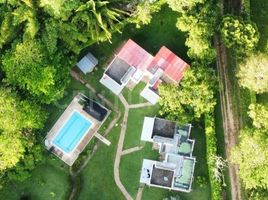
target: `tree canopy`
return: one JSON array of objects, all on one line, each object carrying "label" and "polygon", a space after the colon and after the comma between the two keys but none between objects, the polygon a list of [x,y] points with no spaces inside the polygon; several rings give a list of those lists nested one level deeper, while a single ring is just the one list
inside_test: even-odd
[{"label": "tree canopy", "polygon": [[[184,32],[187,32],[188,36],[185,43],[189,48],[188,52],[188,56],[194,59],[205,61],[208,63],[210,63],[215,59],[216,53],[211,43],[213,34],[214,34],[217,23],[218,17],[217,11],[217,7],[209,1],[198,0],[192,1],[177,1],[171,0],[167,1],[172,9],[176,11],[181,12],[181,14],[178,18],[177,25],[178,29]],[[191,4],[186,10],[180,9],[181,5],[186,3]]]},{"label": "tree canopy", "polygon": [[159,89],[161,95],[159,105],[160,103],[160,114],[166,116],[170,119],[174,120],[178,120],[180,122],[188,122],[195,118],[195,119],[200,118],[202,114],[211,112],[215,106],[216,102],[214,98],[214,91],[216,84],[216,77],[214,71],[209,68],[195,63],[191,69],[189,69],[184,73],[184,77],[179,86],[175,86],[171,84],[162,84]]},{"label": "tree canopy", "polygon": [[253,50],[256,46],[259,40],[259,34],[257,28],[257,26],[252,22],[246,21],[234,16],[225,16],[222,21],[221,28],[220,30],[222,39],[224,43],[228,48],[232,48],[233,50],[239,54],[245,54]]},{"label": "tree canopy", "polygon": [[3,57],[2,63],[4,72],[6,73],[6,77],[5,81],[10,84],[20,87],[20,88],[28,91],[32,95],[44,103],[49,103],[61,97],[63,93],[65,86],[68,81],[68,77],[67,70],[64,71],[60,69],[66,67],[56,60],[56,55],[52,61],[44,50],[43,46],[41,42],[34,40],[16,44],[12,49],[6,52]]},{"label": "tree canopy", "polygon": [[252,54],[242,62],[239,65],[239,69],[237,75],[239,82],[240,86],[247,88],[257,93],[263,93],[268,91],[268,57],[266,54],[258,53],[256,54]]},{"label": "tree canopy", "polygon": [[268,106],[263,104],[250,104],[248,114],[251,119],[252,119],[253,123],[253,124],[256,128],[261,129],[268,130]]},{"label": "tree canopy", "polygon": [[0,127],[0,171],[13,167],[23,156],[27,145],[28,144],[23,141],[31,135],[31,129],[39,129],[43,127],[43,124],[46,118],[46,114],[42,111],[40,107],[33,103],[25,100],[23,101],[18,98],[16,94],[9,89],[1,87],[0,90],[0,122],[1,120]]},{"label": "tree canopy", "polygon": [[167,0],[167,2],[172,10],[182,12],[187,11],[193,8],[196,4],[201,3],[203,3],[207,0]]},{"label": "tree canopy", "polygon": [[260,187],[266,189],[268,188],[268,153],[267,146],[268,138],[266,134],[260,130],[254,129],[243,129],[240,134],[240,142],[238,146],[233,149],[231,156],[232,162],[239,165],[239,174],[246,188],[247,189],[251,189]]}]

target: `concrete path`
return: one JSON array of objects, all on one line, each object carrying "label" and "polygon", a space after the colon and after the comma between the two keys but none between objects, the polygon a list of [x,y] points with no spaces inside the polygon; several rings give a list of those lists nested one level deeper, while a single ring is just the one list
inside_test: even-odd
[{"label": "concrete path", "polygon": [[144,187],[140,187],[137,194],[136,199],[137,200],[141,200],[142,199],[142,195]]},{"label": "concrete path", "polygon": [[145,107],[152,106],[154,105],[148,102],[144,103],[136,104],[129,105],[129,108],[140,108]]},{"label": "concrete path", "polygon": [[111,142],[104,137],[98,133],[95,133],[94,137],[95,136],[96,137],[101,141],[108,146],[110,146]]},{"label": "concrete path", "polygon": [[123,151],[122,150],[121,156],[124,155],[129,154],[140,150],[144,147],[142,146],[135,146],[137,147],[130,148]]},{"label": "concrete path", "polygon": [[116,184],[123,194],[127,200],[132,200],[132,198],[122,183],[120,179],[119,167],[120,165],[121,156],[123,149],[123,147],[125,136],[127,125],[129,109],[129,106],[127,102],[124,98],[120,93],[119,98],[120,100],[123,104],[125,108],[125,110],[123,120],[121,127],[121,130],[119,140],[118,142],[116,155],[114,163],[114,177]]}]

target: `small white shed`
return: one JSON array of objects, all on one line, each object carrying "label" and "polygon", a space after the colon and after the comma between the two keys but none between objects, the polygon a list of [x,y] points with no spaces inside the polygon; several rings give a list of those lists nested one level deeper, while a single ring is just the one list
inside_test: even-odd
[{"label": "small white shed", "polygon": [[79,69],[85,74],[91,72],[98,63],[98,60],[90,53],[89,53],[86,55],[76,64]]}]

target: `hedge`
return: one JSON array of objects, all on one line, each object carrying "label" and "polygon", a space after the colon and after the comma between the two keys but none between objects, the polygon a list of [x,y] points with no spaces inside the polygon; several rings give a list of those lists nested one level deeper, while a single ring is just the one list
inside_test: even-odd
[{"label": "hedge", "polygon": [[209,177],[211,188],[211,199],[214,200],[221,200],[222,198],[221,192],[222,193],[221,183],[215,180],[214,173],[213,171],[215,166],[215,160],[214,158],[217,154],[217,144],[216,137],[215,126],[214,115],[212,114],[205,114],[205,124],[206,144],[206,154],[208,167]]}]

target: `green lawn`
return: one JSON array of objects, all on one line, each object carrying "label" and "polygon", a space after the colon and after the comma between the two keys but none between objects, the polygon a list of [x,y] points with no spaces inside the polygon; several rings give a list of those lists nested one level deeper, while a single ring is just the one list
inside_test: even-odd
[{"label": "green lawn", "polygon": [[131,148],[136,146],[141,145],[142,142],[140,140],[141,133],[143,125],[144,118],[145,116],[152,117],[156,116],[158,113],[158,106],[150,106],[148,107],[147,107],[139,109],[130,109],[129,114],[127,128],[126,135],[128,136],[125,138],[124,145],[124,149],[126,149]]},{"label": "green lawn", "polygon": [[108,200],[115,199],[117,200],[124,199],[121,193],[117,187],[114,181],[113,171],[113,167],[118,138],[120,130],[120,126],[118,126],[113,128],[109,135],[107,139],[111,141],[111,145],[109,147],[103,144],[99,148],[96,153],[90,161],[86,168],[83,171],[80,177],[81,183],[81,187],[79,193],[78,199],[81,200],[91,199],[98,200]]},{"label": "green lawn", "polygon": [[145,88],[146,84],[144,82],[140,82],[139,84],[135,86],[133,90],[129,90],[128,88],[124,88],[123,92],[122,93],[125,98],[129,104],[135,104],[147,102],[146,99],[145,99],[140,95],[141,91]]}]

